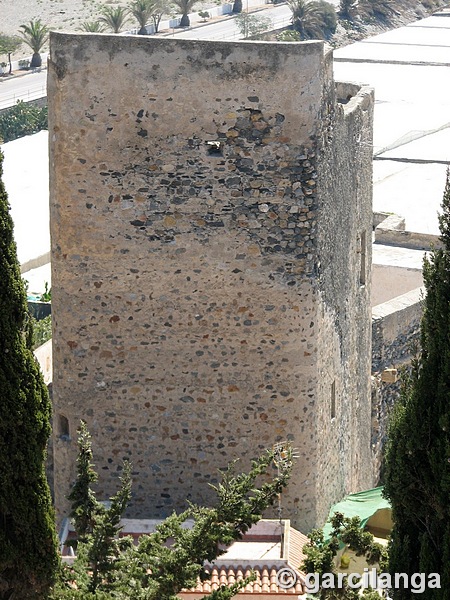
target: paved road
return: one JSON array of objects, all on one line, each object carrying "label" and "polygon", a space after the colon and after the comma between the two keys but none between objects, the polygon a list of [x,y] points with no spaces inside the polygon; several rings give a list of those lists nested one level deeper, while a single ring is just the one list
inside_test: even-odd
[{"label": "paved road", "polygon": [[46,96],[46,81],[47,73],[44,69],[43,71],[34,73],[28,73],[23,76],[11,78],[4,78],[0,79],[0,110],[14,105],[19,100],[29,101]]},{"label": "paved road", "polygon": [[[243,37],[236,25],[234,15],[223,17],[220,21],[199,27],[195,27],[185,31],[181,31],[174,30],[171,35],[178,38],[204,40],[208,39],[213,40],[226,40],[230,41],[235,40],[242,39]],[[292,13],[290,9],[286,4],[268,8],[264,8],[256,12],[256,14],[270,18],[272,23],[271,29],[279,29],[290,25],[291,21]],[[339,0],[327,0],[337,7],[339,4]]]},{"label": "paved road", "polygon": [[[177,38],[185,39],[206,40],[225,40],[229,41],[242,39],[243,37],[236,24],[234,15],[222,17],[219,21],[199,27],[194,27],[188,30],[173,30],[172,35]],[[290,25],[292,13],[287,5],[280,6],[263,9],[251,14],[255,14],[270,18],[273,29],[278,29]]]}]

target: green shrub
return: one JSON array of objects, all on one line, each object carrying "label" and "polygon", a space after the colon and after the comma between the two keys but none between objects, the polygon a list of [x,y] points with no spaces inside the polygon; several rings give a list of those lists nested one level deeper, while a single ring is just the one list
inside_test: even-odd
[{"label": "green shrub", "polygon": [[337,18],[334,6],[324,0],[287,0],[287,3],[292,12],[292,23],[295,30],[298,31],[302,40],[313,39],[325,39],[335,32],[337,24]]},{"label": "green shrub", "polygon": [[329,2],[325,0],[318,0],[317,3],[322,19],[325,33],[329,35],[334,33],[336,31],[337,23],[337,19],[336,10],[334,6]]},{"label": "green shrub", "polygon": [[0,139],[5,143],[27,135],[33,134],[48,128],[48,110],[46,106],[41,108],[19,100],[16,105],[0,114]]},{"label": "green shrub", "polygon": [[32,349],[34,350],[49,340],[52,336],[52,324],[51,315],[39,320],[32,317],[31,318],[33,330],[32,345]]},{"label": "green shrub", "polygon": [[291,29],[286,29],[288,30],[283,31],[276,36],[277,41],[286,42],[297,42],[301,41],[301,38],[299,32]]}]

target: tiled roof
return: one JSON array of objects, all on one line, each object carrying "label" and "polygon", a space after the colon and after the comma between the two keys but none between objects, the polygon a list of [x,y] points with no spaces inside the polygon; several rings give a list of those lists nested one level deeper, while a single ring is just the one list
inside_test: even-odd
[{"label": "tiled roof", "polygon": [[279,586],[277,579],[277,574],[280,570],[280,566],[265,566],[259,567],[240,566],[236,567],[213,567],[206,569],[210,574],[210,579],[202,583],[199,581],[197,586],[190,590],[184,590],[178,596],[187,600],[198,594],[204,595],[208,594],[217,589],[222,585],[229,586],[240,580],[251,575],[252,570],[256,575],[256,579],[243,588],[235,598],[239,598],[244,595],[265,594],[270,594],[273,598],[276,595],[284,596],[289,595],[294,596],[303,595],[303,590],[301,580],[301,575],[297,570],[297,581],[295,586],[288,589],[284,589]]},{"label": "tiled roof", "polygon": [[[303,586],[304,576],[300,571],[300,566],[305,557],[301,549],[309,539],[303,534],[291,527],[289,520],[262,520],[251,528],[242,539],[227,548],[223,548],[224,553],[218,557],[213,565],[208,565],[204,568],[209,575],[209,580],[197,584],[195,588],[183,591],[177,596],[184,600],[198,600],[223,586],[229,587],[238,581],[248,577],[254,572],[257,578],[248,584],[235,596],[236,600],[245,600],[255,596],[260,600],[282,600],[288,596],[298,597],[304,594]],[[139,520],[122,520],[123,529],[121,534],[131,534],[136,541],[143,533],[152,533],[159,521]],[[65,540],[75,538],[71,525],[67,519],[64,532],[60,533],[62,554],[65,560],[71,562],[75,557],[64,545]],[[296,574],[296,584],[288,590],[280,586],[276,575],[283,569],[287,569]]]},{"label": "tiled roof", "polygon": [[302,550],[304,545],[309,541],[308,537],[299,531],[291,527],[289,529],[288,554],[288,563],[292,566],[297,570],[299,570],[302,563],[306,557]]}]

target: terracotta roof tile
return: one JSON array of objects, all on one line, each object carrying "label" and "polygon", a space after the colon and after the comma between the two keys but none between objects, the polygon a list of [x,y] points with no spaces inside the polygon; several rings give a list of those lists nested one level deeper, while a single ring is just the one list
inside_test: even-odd
[{"label": "terracotta roof tile", "polygon": [[280,566],[271,566],[267,565],[260,567],[251,567],[243,565],[236,567],[212,567],[205,570],[210,573],[210,579],[202,583],[199,579],[196,588],[185,590],[179,595],[183,598],[188,599],[191,594],[208,594],[217,589],[223,585],[229,586],[245,577],[249,577],[253,571],[256,575],[256,579],[247,585],[240,591],[239,596],[243,595],[258,594],[288,595],[297,596],[303,594],[303,590],[300,577],[300,572],[296,571],[298,576],[296,585],[289,589],[284,589],[279,587],[276,573],[280,570]]}]

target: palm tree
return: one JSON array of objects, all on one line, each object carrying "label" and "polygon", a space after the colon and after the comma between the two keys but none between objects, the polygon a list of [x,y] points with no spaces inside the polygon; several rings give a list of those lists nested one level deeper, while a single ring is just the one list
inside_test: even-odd
[{"label": "palm tree", "polygon": [[287,3],[292,12],[292,21],[294,29],[299,32],[302,40],[314,38],[323,39],[325,25],[323,21],[321,8],[319,3],[314,0],[287,0]]},{"label": "palm tree", "polygon": [[180,23],[180,27],[190,27],[190,20],[188,14],[192,9],[197,0],[173,0],[173,4],[177,7],[182,14],[182,17]]},{"label": "palm tree", "polygon": [[42,59],[40,53],[40,51],[48,39],[49,30],[47,26],[43,24],[40,19],[30,21],[28,25],[20,25],[21,32],[19,32],[26,44],[32,49],[33,53],[32,59],[30,64],[30,68],[36,68],[42,66]]},{"label": "palm tree", "polygon": [[358,0],[340,0],[339,9],[339,15],[342,19],[349,20],[353,20],[357,13],[358,7]]},{"label": "palm tree", "polygon": [[153,3],[149,0],[134,0],[130,6],[130,12],[134,17],[137,21],[140,27],[138,34],[143,35],[147,34],[146,25],[152,16],[153,8]]},{"label": "palm tree", "polygon": [[98,21],[86,21],[81,24],[80,30],[85,32],[98,33],[103,32],[103,28],[102,24]]},{"label": "palm tree", "polygon": [[108,27],[115,33],[119,33],[124,26],[128,19],[128,10],[120,6],[115,8],[111,7],[104,7],[102,16],[99,19],[100,22],[105,24]]}]

